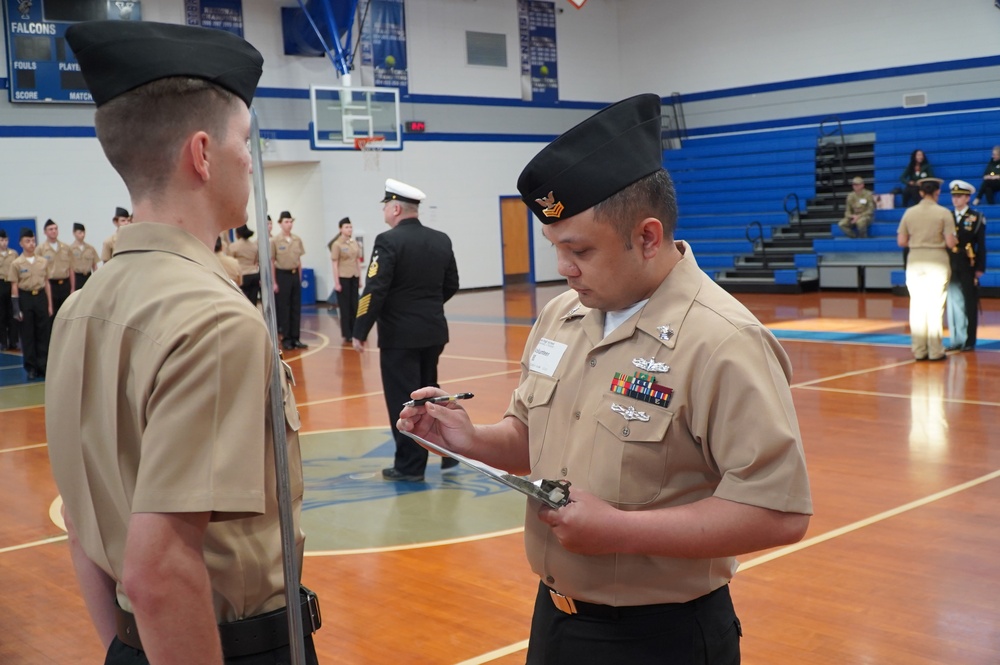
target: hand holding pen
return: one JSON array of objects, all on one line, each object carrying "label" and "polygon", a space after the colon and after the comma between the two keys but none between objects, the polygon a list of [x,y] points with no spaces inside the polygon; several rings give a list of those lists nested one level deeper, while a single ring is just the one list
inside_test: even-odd
[{"label": "hand holding pen", "polygon": [[459,393],[452,395],[443,395],[434,397],[417,399],[411,400],[403,403],[403,407],[421,406],[429,402],[437,404],[445,403],[459,400],[470,399],[474,397],[474,393]]}]

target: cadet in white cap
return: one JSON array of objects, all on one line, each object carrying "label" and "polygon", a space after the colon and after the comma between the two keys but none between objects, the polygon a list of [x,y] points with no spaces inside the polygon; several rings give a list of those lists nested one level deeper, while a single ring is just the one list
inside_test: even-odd
[{"label": "cadet in white cap", "polygon": [[978,314],[978,280],[986,270],[986,218],[982,212],[969,207],[969,200],[976,188],[964,180],[953,180],[950,184],[950,189],[955,220],[957,243],[950,251],[951,276],[947,288],[947,318],[950,335],[949,351],[973,351],[977,340]]},{"label": "cadet in white cap", "polygon": [[943,332],[942,321],[945,307],[947,286],[950,274],[948,252],[956,243],[954,220],[950,212],[938,204],[941,178],[925,178],[918,181],[922,201],[907,209],[897,229],[897,244],[908,249],[906,268],[906,284],[910,297],[909,317],[911,333],[911,347],[915,360],[945,360],[945,350],[942,342]]},{"label": "cadet in white cap", "polygon": [[[371,329],[377,321],[381,374],[388,414],[396,445],[394,465],[383,470],[384,480],[422,482],[428,458],[428,451],[397,431],[396,421],[411,392],[427,385],[438,385],[437,370],[438,359],[450,337],[442,305],[458,291],[459,276],[450,238],[444,233],[423,226],[418,218],[419,205],[427,196],[417,188],[393,179],[386,179],[383,201],[383,219],[391,229],[376,236],[364,292],[359,302],[353,334],[353,347],[362,352]],[[442,469],[452,468],[458,463],[451,459],[443,459]]]},{"label": "cadet in white cap", "polygon": [[874,195],[870,190],[866,189],[864,179],[859,176],[852,179],[852,192],[848,194],[845,206],[845,214],[838,224],[848,237],[867,237],[868,229],[873,217],[875,209]]}]

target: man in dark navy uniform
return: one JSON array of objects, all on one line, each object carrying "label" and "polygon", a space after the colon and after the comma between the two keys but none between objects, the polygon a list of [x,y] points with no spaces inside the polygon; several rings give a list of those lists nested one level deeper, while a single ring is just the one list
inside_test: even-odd
[{"label": "man in dark navy uniform", "polygon": [[978,316],[978,282],[986,267],[986,218],[981,211],[970,208],[968,204],[975,188],[966,181],[955,180],[950,183],[958,244],[949,252],[951,271],[947,294],[947,317],[951,343],[947,351],[967,351],[974,350],[977,338]]},{"label": "man in dark navy uniform", "polygon": [[[457,292],[459,285],[457,266],[450,239],[446,234],[423,226],[418,219],[419,204],[427,196],[417,188],[392,179],[386,179],[383,218],[391,229],[378,235],[375,240],[364,293],[359,302],[352,344],[358,352],[364,350],[369,332],[377,320],[382,383],[390,422],[396,445],[394,465],[382,471],[386,480],[423,481],[428,457],[426,450],[398,432],[395,426],[404,402],[409,401],[411,392],[423,386],[437,386],[437,361],[449,339],[443,304]],[[452,468],[456,460],[444,459],[442,469]]]}]

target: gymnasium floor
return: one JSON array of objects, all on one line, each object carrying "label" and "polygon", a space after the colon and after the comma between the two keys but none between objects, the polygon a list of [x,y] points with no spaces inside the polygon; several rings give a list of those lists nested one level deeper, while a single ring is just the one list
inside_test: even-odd
[{"label": "gymnasium floor", "polygon": [[[1000,301],[985,299],[978,351],[951,355],[945,363],[913,363],[909,349],[906,299],[885,294],[825,292],[797,296],[749,295],[737,296],[780,338],[794,365],[793,390],[809,466],[816,514],[805,539],[797,545],[745,556],[731,588],[744,629],[744,664],[994,665],[1000,661],[1000,432]],[[322,663],[442,665],[522,664],[535,585],[522,551],[523,499],[467,470],[442,477],[436,464],[429,464],[426,483],[386,483],[378,472],[391,463],[392,449],[380,387],[377,350],[360,355],[339,345],[339,325],[333,310],[307,308],[303,320],[305,351],[289,355],[297,377],[306,483],[304,526],[308,533],[304,583],[321,593],[324,624],[317,638]],[[104,659],[77,591],[58,514],[58,497],[49,471],[44,431],[43,384],[26,384],[17,355],[0,354],[0,500],[5,509],[0,536],[0,664],[100,663]],[[519,374],[518,363],[533,315],[564,286],[462,292],[446,305],[452,337],[439,366],[444,389],[475,392],[476,398],[464,403],[476,423],[493,422],[502,415]]]}]

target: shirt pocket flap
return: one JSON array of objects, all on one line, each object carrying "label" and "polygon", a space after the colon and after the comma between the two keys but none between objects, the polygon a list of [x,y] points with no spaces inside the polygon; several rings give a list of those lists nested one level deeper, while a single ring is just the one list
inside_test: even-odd
[{"label": "shirt pocket flap", "polygon": [[558,379],[536,374],[530,374],[526,382],[526,387],[524,399],[528,409],[549,405],[553,396],[558,383]]},{"label": "shirt pocket flap", "polygon": [[604,394],[595,417],[600,424],[614,436],[624,442],[663,442],[674,414],[664,408],[617,394]]}]

